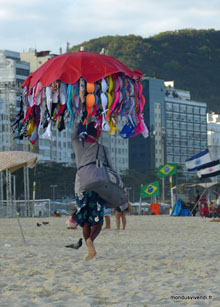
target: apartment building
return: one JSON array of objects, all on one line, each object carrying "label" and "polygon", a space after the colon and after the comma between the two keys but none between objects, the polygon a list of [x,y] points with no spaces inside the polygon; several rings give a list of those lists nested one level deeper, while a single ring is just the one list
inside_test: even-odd
[{"label": "apartment building", "polygon": [[165,132],[165,142],[166,146],[165,155],[167,163],[176,163],[185,167],[185,160],[195,154],[198,153],[207,148],[207,124],[206,120],[207,104],[203,102],[193,101],[190,96],[190,91],[175,89],[174,82],[165,82],[165,115],[166,119]]},{"label": "apartment building", "polygon": [[210,154],[212,160],[216,160],[220,159],[220,115],[212,113],[213,114],[208,113],[210,114],[207,114],[207,121],[208,147]]},{"label": "apartment building", "polygon": [[30,72],[32,73],[48,60],[57,55],[51,54],[50,55],[50,51],[41,51],[39,52],[35,49],[31,49],[27,52],[24,52],[20,53],[20,56],[21,60],[25,61],[29,63],[30,63]]},{"label": "apartment building", "polygon": [[143,113],[147,125],[149,130],[149,135],[148,139],[144,139],[141,135],[133,139],[129,140],[129,168],[135,169],[141,171],[148,169],[153,169],[166,163],[176,163],[182,166],[186,173],[185,164],[185,160],[195,154],[207,148],[207,124],[206,120],[207,104],[203,102],[193,101],[190,96],[190,92],[186,90],[175,89],[173,81],[167,82],[154,78],[146,77],[142,79],[143,91],[146,101]]},{"label": "apartment building", "polygon": [[14,142],[11,128],[11,124],[14,119],[17,112],[19,108],[20,102],[21,89],[21,85],[26,78],[30,72],[30,67],[29,63],[20,60],[20,56],[18,52],[11,51],[7,50],[0,50],[0,130],[1,136],[0,149],[1,151],[12,150],[23,150],[25,145],[20,142]]}]

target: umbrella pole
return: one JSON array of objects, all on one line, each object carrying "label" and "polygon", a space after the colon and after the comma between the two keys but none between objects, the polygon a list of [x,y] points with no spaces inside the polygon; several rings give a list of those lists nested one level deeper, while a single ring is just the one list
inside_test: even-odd
[{"label": "umbrella pole", "polygon": [[16,212],[16,217],[20,230],[22,237],[23,240],[25,244],[27,243],[25,239],[22,227],[18,216],[19,213],[15,210]]}]

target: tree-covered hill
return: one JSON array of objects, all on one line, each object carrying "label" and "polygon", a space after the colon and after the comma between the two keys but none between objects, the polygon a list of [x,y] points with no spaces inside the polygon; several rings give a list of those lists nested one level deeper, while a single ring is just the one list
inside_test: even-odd
[{"label": "tree-covered hill", "polygon": [[139,36],[132,35],[124,36],[107,36],[91,40],[72,47],[70,51],[78,51],[81,45],[88,51],[100,52],[103,47],[108,51],[108,55],[115,57],[132,69],[139,69],[147,76],[160,78],[167,81],[174,80],[176,88],[190,90],[192,99],[199,101],[203,101],[207,102],[209,111],[214,111],[220,113],[220,31],[216,31],[212,29],[208,30],[203,30],[186,29],[182,30],[161,33],[152,37],[146,38]]}]

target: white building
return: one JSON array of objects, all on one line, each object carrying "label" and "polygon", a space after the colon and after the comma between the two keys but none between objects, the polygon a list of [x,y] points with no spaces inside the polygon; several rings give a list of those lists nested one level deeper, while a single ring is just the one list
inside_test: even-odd
[{"label": "white building", "polygon": [[212,160],[215,160],[220,159],[220,115],[212,113],[213,114],[207,114],[207,125],[208,143],[208,147],[210,154]]},{"label": "white building", "polygon": [[14,119],[16,114],[18,110],[19,100],[21,92],[21,85],[29,73],[29,64],[25,62],[20,61],[19,53],[7,50],[0,50],[0,131],[1,135],[0,140],[0,150],[3,151],[16,149],[20,146],[17,142],[17,147],[13,140],[13,137],[11,128],[11,124]]},{"label": "white building", "polygon": [[30,63],[30,71],[31,73],[35,71],[37,69],[49,59],[55,56],[54,54],[50,54],[50,51],[42,51],[38,52],[37,50],[33,49],[32,49],[27,52],[20,53],[20,56],[21,60],[25,61],[29,63]]}]

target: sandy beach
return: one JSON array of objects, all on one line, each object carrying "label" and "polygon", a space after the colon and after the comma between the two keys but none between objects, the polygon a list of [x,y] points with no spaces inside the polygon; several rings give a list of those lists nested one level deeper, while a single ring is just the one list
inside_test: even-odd
[{"label": "sandy beach", "polygon": [[[115,231],[115,218],[111,217],[112,230],[103,230],[95,242],[97,253],[96,259],[89,261],[85,261],[87,250],[85,243],[77,250],[65,248],[65,245],[77,242],[82,235],[80,227],[76,230],[66,230],[65,225],[66,218],[20,218],[26,242],[24,243],[16,219],[0,219],[0,306],[78,306],[176,306],[182,305],[195,306],[220,306],[220,223],[211,223],[209,219],[204,219],[197,217],[142,216],[127,216],[127,230]],[[49,225],[36,226],[36,222],[40,223],[43,221],[49,221]]]}]

